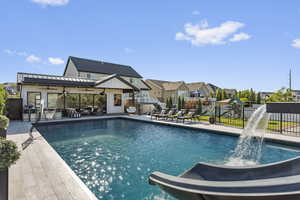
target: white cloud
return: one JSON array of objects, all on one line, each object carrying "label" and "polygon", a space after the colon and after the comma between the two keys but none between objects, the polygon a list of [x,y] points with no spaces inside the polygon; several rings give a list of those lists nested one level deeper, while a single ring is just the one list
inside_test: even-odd
[{"label": "white cloud", "polygon": [[129,48],[124,48],[124,52],[130,54],[128,53],[133,53],[135,51],[133,49]]},{"label": "white cloud", "polygon": [[14,50],[6,49],[2,51],[5,53],[11,55],[23,56],[27,56],[29,55],[25,52],[19,52]]},{"label": "white cloud", "polygon": [[200,12],[197,10],[195,10],[191,13],[194,15],[200,15]]},{"label": "white cloud", "polygon": [[243,40],[247,40],[251,38],[252,37],[248,34],[241,32],[243,33],[234,34],[234,35],[230,40],[231,42],[235,42]]},{"label": "white cloud", "polygon": [[69,3],[69,0],[31,0],[32,2],[40,4],[43,6],[48,6],[46,5],[55,6],[61,6],[65,5]]},{"label": "white cloud", "polygon": [[230,37],[240,29],[244,27],[245,26],[243,23],[235,21],[227,21],[216,27],[208,28],[208,23],[205,19],[198,24],[192,25],[194,24],[188,23],[184,25],[184,32],[180,32],[176,33],[175,38],[177,40],[185,40],[190,41],[192,45],[198,46],[211,45],[217,45],[226,44],[227,42],[231,42],[231,41],[227,39]]},{"label": "white cloud", "polygon": [[30,55],[26,57],[26,61],[30,63],[37,63],[41,62],[41,58],[32,54],[33,55]]},{"label": "white cloud", "polygon": [[4,53],[11,55],[15,54],[15,51],[8,49],[3,50]]},{"label": "white cloud", "polygon": [[293,39],[291,46],[295,48],[300,48],[300,39],[295,39],[294,41]]},{"label": "white cloud", "polygon": [[54,65],[59,65],[64,64],[64,60],[60,59],[62,58],[57,58],[49,57],[48,59],[49,63],[53,64]]}]

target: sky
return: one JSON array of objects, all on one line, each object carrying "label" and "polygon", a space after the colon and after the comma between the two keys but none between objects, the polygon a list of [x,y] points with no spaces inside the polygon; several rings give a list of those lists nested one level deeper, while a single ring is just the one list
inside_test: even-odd
[{"label": "sky", "polygon": [[0,82],[16,82],[16,72],[24,72],[62,75],[68,56],[74,56],[121,64],[130,65],[145,78],[179,81],[194,82],[200,81],[212,83],[223,88],[235,88],[240,90],[252,88],[258,91],[272,91],[288,86],[288,73],[292,69],[292,83],[293,89],[300,89],[300,0],[279,1],[269,0],[253,0],[249,1],[231,0],[224,1],[216,0],[189,0],[185,1],[161,0],[144,1],[136,0],[119,1],[113,0],[108,1],[100,0],[2,0],[0,6]]}]

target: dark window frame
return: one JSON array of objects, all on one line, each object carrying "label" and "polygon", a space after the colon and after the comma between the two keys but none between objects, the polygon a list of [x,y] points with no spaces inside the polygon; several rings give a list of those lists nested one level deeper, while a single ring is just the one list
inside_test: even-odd
[{"label": "dark window frame", "polygon": [[[40,98],[40,105],[41,103],[42,97],[41,92],[28,91],[27,94],[27,105],[29,105],[29,94],[34,93],[35,93],[39,94]],[[36,108],[36,98],[33,106]]]}]

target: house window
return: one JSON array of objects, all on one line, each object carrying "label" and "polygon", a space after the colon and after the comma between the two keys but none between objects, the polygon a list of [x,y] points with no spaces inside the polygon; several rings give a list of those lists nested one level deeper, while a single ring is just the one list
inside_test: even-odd
[{"label": "house window", "polygon": [[55,93],[48,93],[47,96],[47,108],[63,108],[64,106],[64,98],[63,94]]},{"label": "house window", "polygon": [[30,105],[36,108],[39,108],[40,107],[41,99],[41,93],[39,92],[28,92],[27,95],[27,105]]},{"label": "house window", "polygon": [[91,74],[89,72],[87,75],[88,80],[89,79],[91,79]]},{"label": "house window", "polygon": [[121,106],[122,104],[122,98],[121,94],[114,94],[114,106]]},{"label": "house window", "polygon": [[67,94],[66,97],[66,108],[74,108],[79,109],[80,107],[80,98],[79,94]]}]

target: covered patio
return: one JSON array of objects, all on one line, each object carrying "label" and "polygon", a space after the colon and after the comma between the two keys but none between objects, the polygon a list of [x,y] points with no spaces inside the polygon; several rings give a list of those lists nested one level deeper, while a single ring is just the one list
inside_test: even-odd
[{"label": "covered patio", "polygon": [[43,108],[44,113],[41,117],[44,119],[60,119],[64,117],[75,118],[83,116],[97,116],[107,114],[119,114],[125,112],[124,107],[125,102],[124,97],[125,93],[130,93],[134,103],[134,92],[140,90],[118,75],[112,75],[106,76],[101,79],[96,81],[91,79],[73,78],[58,76],[36,74],[18,73],[18,82],[22,99],[23,109],[23,121],[34,121],[38,115],[37,113]]}]

